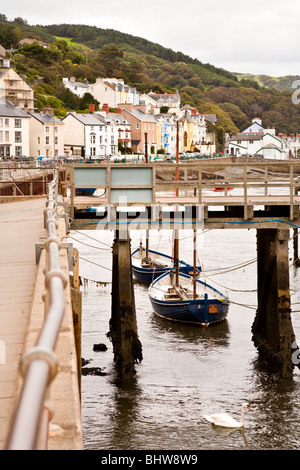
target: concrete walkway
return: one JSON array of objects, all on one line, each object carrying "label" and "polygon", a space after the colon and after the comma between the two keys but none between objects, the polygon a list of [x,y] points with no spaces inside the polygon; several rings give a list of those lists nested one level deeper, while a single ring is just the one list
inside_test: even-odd
[{"label": "concrete walkway", "polygon": [[[43,243],[47,234],[43,222],[43,211],[46,205],[46,199],[42,197],[38,199],[9,203],[0,203],[0,449],[4,448],[15,403],[15,397],[20,385],[19,368],[20,359],[25,350],[33,346],[39,331],[43,324],[44,308],[41,298],[44,288],[44,278],[43,269],[45,260],[44,249],[39,266],[36,265],[35,250],[35,244],[39,242]],[[76,355],[74,351],[74,338],[70,292],[70,288],[66,288],[67,301],[65,318],[62,327],[62,334],[58,344],[57,356],[63,370],[54,381],[53,390],[53,399],[56,410],[55,423],[59,425],[60,433],[50,433],[49,448],[70,450],[77,449],[82,449],[82,441],[80,407],[80,400],[78,394]],[[61,258],[64,264],[63,269],[68,273],[66,250],[62,250]]]},{"label": "concrete walkway", "polygon": [[45,237],[45,231],[43,225],[43,211],[46,202],[45,198],[28,201],[0,204],[0,347],[0,385],[0,445],[2,449],[6,437],[17,385],[18,371],[20,358],[23,353],[28,322],[32,303],[36,272],[37,268],[35,262],[35,243],[39,241],[41,237]]}]

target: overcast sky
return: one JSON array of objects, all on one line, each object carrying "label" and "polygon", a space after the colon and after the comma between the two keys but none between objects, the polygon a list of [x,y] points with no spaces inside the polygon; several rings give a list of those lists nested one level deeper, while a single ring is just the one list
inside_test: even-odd
[{"label": "overcast sky", "polygon": [[109,28],[144,38],[188,55],[201,61],[234,72],[272,75],[270,76],[300,75],[299,49],[300,45],[300,30],[299,26],[300,0],[292,0],[153,0],[144,3],[139,0],[101,0],[83,2],[82,0],[52,0],[46,3],[39,0],[11,0],[0,7],[0,12],[6,15],[9,21],[20,16],[33,25],[38,24],[46,25],[56,23],[83,24],[105,28]]}]

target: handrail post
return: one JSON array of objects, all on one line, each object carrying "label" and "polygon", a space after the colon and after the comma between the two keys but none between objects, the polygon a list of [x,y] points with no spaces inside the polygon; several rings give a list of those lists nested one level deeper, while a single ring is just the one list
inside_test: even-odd
[{"label": "handrail post", "polygon": [[293,165],[290,165],[290,219],[293,220],[294,216],[293,204],[294,198],[294,184],[293,177],[294,179]]},{"label": "handrail post", "polygon": [[244,179],[243,187],[244,195],[243,193],[244,199],[244,220],[247,220],[248,218],[248,214],[247,197],[247,165],[244,165],[243,169],[243,173]]}]

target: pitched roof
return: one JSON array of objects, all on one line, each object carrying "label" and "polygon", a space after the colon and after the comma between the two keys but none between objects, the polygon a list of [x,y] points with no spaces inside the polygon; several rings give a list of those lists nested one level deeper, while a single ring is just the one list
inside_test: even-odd
[{"label": "pitched roof", "polygon": [[38,120],[44,124],[62,124],[62,121],[54,116],[46,112],[45,113],[41,112],[42,113],[30,113],[30,115]]},{"label": "pitched roof", "polygon": [[231,141],[238,141],[261,140],[263,136],[263,134],[261,133],[249,133],[245,134],[241,133],[240,134],[232,136],[231,139]]},{"label": "pitched roof", "polygon": [[0,116],[7,117],[26,118],[30,118],[30,115],[21,109],[12,105],[10,102],[0,102]]},{"label": "pitched roof", "polygon": [[106,123],[105,118],[99,114],[95,114],[91,113],[83,114],[71,112],[72,113],[68,113],[66,117],[62,119],[66,119],[67,116],[71,115],[80,122],[85,125],[96,126],[105,125]]},{"label": "pitched roof", "polygon": [[176,92],[176,94],[170,94],[166,93],[162,94],[152,93],[154,92],[149,92],[148,95],[152,98],[157,101],[161,100],[161,99],[165,101],[166,100],[171,100],[175,102],[178,102],[179,98],[179,96]]},{"label": "pitched roof", "polygon": [[126,105],[124,105],[124,109],[133,115],[138,119],[141,121],[146,122],[150,122],[157,123],[157,121],[153,115],[152,114],[144,113],[142,110],[138,109],[134,109],[131,111],[130,112],[127,108],[126,110]]}]

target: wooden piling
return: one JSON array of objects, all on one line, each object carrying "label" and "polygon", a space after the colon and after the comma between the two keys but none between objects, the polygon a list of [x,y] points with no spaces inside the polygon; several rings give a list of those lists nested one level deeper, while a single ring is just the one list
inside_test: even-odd
[{"label": "wooden piling", "polygon": [[126,240],[120,239],[118,230],[116,232],[113,246],[112,291],[112,297],[110,327],[110,334],[113,345],[114,358],[118,371],[122,378],[132,378],[135,374],[135,363],[142,361],[142,347],[138,335],[136,316],[133,282],[131,258],[130,239],[128,234]]},{"label": "wooden piling", "polygon": [[73,321],[75,341],[76,350],[77,358],[78,382],[79,389],[81,397],[81,355],[82,321],[82,293],[80,292],[79,269],[79,257],[77,249],[73,249],[74,261],[73,273],[73,277],[71,285],[71,298],[73,317]]},{"label": "wooden piling", "polygon": [[291,319],[289,279],[289,263],[288,250],[289,230],[267,229],[257,229],[257,272],[258,294],[258,307],[252,329],[254,343],[262,357],[284,377],[291,377],[293,372],[292,355],[292,345],[295,340]]}]

